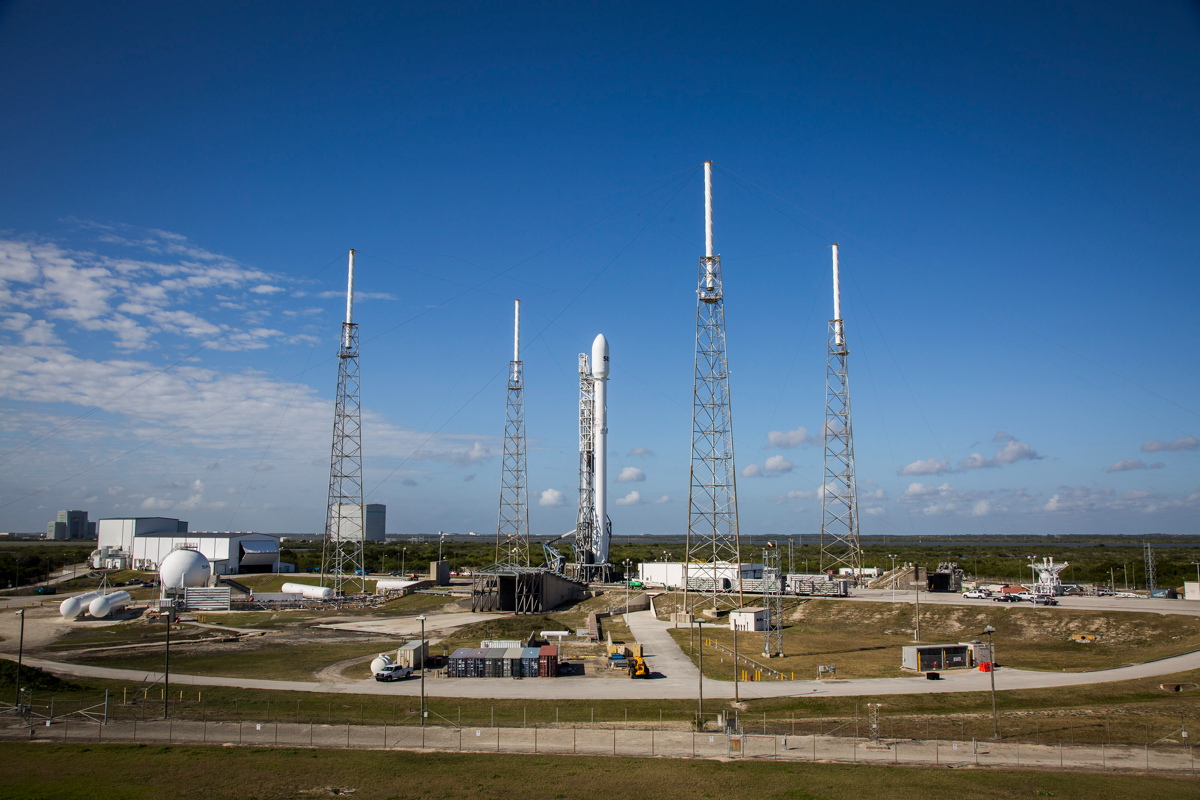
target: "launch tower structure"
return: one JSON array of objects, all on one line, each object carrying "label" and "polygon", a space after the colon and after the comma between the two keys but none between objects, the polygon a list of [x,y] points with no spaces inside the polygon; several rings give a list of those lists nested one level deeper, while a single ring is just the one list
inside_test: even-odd
[{"label": "launch tower structure", "polygon": [[502,476],[495,558],[497,565],[526,568],[531,566],[529,541],[525,422],[523,394],[523,367],[520,357],[520,300],[516,300],[514,315],[514,341],[513,358],[509,365],[508,377],[504,447],[502,459]]},{"label": "launch tower structure", "polygon": [[706,251],[699,264],[691,460],[686,553],[684,561],[684,608],[689,612],[707,597],[714,609],[718,607],[720,595],[727,591],[736,592],[741,607],[741,558],[739,537],[729,376],[720,256],[713,252],[711,162],[704,162]]},{"label": "launch tower structure", "polygon": [[342,329],[338,358],[339,369],[335,405],[325,533],[323,540],[321,574],[323,587],[331,579],[335,597],[344,596],[348,591],[365,592],[363,545],[364,537],[363,510],[360,375],[358,326],[353,321],[355,250],[349,252],[346,314]]},{"label": "launch tower structure", "polygon": [[764,644],[763,655],[768,658],[780,657],[784,656],[783,643],[783,587],[784,577],[781,566],[781,554],[773,542],[769,542],[763,552],[763,604],[767,611],[767,619],[764,631]]},{"label": "launch tower structure", "polygon": [[579,473],[579,499],[574,548],[576,558],[575,576],[580,582],[609,581],[612,572],[608,557],[612,526],[607,513],[607,379],[609,372],[609,351],[607,341],[601,333],[594,341],[591,355],[583,352],[579,356],[580,399],[579,406],[580,460]]},{"label": "launch tower structure", "polygon": [[840,305],[840,283],[838,245],[833,244],[832,253],[834,318],[830,320],[828,341],[824,464],[823,507],[820,549],[820,567],[822,571],[849,569],[856,586],[862,579],[862,551],[860,543],[848,367],[848,351]]}]

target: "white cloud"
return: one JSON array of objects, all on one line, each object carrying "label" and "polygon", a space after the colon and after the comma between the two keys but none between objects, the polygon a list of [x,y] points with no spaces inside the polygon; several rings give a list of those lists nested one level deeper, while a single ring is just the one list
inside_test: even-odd
[{"label": "white cloud", "polygon": [[539,506],[544,507],[556,507],[565,505],[565,496],[563,492],[552,487],[541,492],[538,502]]},{"label": "white cloud", "polygon": [[624,467],[616,478],[617,482],[641,482],[645,480],[645,474],[642,469],[634,467]]},{"label": "white cloud", "polygon": [[915,461],[901,468],[897,474],[903,476],[928,475],[937,475],[953,471],[948,458],[936,459],[938,458],[930,458],[928,459]]},{"label": "white cloud", "polygon": [[766,459],[764,466],[764,471],[773,474],[784,474],[790,472],[794,468],[794,464],[781,455],[774,455]]},{"label": "white cloud", "polygon": [[628,452],[627,457],[652,457],[655,455],[653,451],[647,448],[639,446],[633,448]]},{"label": "white cloud", "polygon": [[639,491],[634,490],[630,492],[624,497],[620,498],[615,501],[617,506],[632,506],[642,504],[644,501]]},{"label": "white cloud", "polygon": [[1193,436],[1187,436],[1171,441],[1149,440],[1142,445],[1141,449],[1145,452],[1182,451],[1190,451],[1200,448],[1200,440]]},{"label": "white cloud", "polygon": [[810,435],[806,427],[800,426],[791,431],[770,431],[767,435],[767,439],[770,446],[786,449],[794,448],[801,445],[809,445],[821,443],[820,437]]},{"label": "white cloud", "polygon": [[808,490],[791,490],[784,494],[771,498],[774,502],[782,504],[783,503],[801,500],[809,500],[817,498],[820,494],[818,491]]},{"label": "white cloud", "polygon": [[261,295],[270,295],[286,291],[284,288],[269,284],[260,284],[249,289],[250,293]]},{"label": "white cloud", "polygon": [[671,502],[670,496],[665,494],[653,500],[652,499],[651,503],[657,505],[666,504]]},{"label": "white cloud", "polygon": [[1155,462],[1148,465],[1140,459],[1124,459],[1118,461],[1111,465],[1106,469],[1107,473],[1126,471],[1154,469],[1161,469],[1165,468],[1164,462]]},{"label": "white cloud", "polygon": [[1003,432],[998,432],[992,440],[998,443],[1002,441],[1006,444],[991,458],[986,458],[976,451],[959,463],[963,471],[998,467],[1004,464],[1010,464],[1026,460],[1040,460],[1041,458],[1030,446]]},{"label": "white cloud", "polygon": [[752,463],[744,468],[741,473],[743,477],[751,478],[752,477],[758,477],[762,475],[762,469],[756,464]]}]

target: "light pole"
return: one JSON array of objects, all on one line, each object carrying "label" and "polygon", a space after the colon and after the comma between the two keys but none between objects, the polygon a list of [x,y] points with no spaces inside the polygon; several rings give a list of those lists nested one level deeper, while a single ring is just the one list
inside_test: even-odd
[{"label": "light pole", "polygon": [[171,621],[173,606],[167,611],[166,622],[165,647],[164,674],[164,687],[163,692],[164,704],[163,719],[168,719],[169,701],[169,691],[170,639]]},{"label": "light pole", "polygon": [[914,580],[911,582],[914,588],[915,604],[915,622],[914,641],[918,642],[921,640],[920,633],[920,621],[919,590],[920,585],[919,576],[919,566],[914,565]]},{"label": "light pole", "polygon": [[402,548],[402,568],[401,572],[403,577],[407,577],[406,566],[406,555],[407,547]]},{"label": "light pole", "polygon": [[425,678],[427,651],[425,639],[425,623],[427,618],[424,614],[416,618],[421,623],[421,641],[419,649],[421,660],[421,682],[420,686],[421,694],[420,708],[421,726],[425,727],[426,712],[425,689]]},{"label": "light pole", "polygon": [[442,561],[443,547],[445,532],[439,531],[439,553],[438,562]]},{"label": "light pole", "polygon": [[995,689],[995,682],[994,678],[996,666],[996,659],[993,640],[993,635],[995,628],[990,625],[984,627],[983,633],[987,635],[989,644],[989,656],[991,669],[989,671],[991,686],[991,698],[994,730],[993,735],[995,740],[999,741],[1001,737],[999,728]]},{"label": "light pole", "polygon": [[699,655],[698,686],[698,727],[703,731],[703,656],[702,619],[697,618],[698,634],[700,640]]},{"label": "light pole", "polygon": [[20,693],[21,673],[23,657],[23,636],[25,616],[25,609],[20,609],[14,613],[20,618],[20,627],[18,657],[15,688],[14,703],[14,707],[19,713],[20,705]]},{"label": "light pole", "polygon": [[[1200,584],[1200,561],[1192,561],[1191,564],[1196,566],[1197,572],[1197,583]],[[1185,594],[1186,597],[1186,591]]]},{"label": "light pole", "polygon": [[897,554],[888,554],[888,556],[891,560],[892,563],[891,574],[892,603],[896,603],[895,590],[896,581],[895,566]]},{"label": "light pole", "polygon": [[629,559],[625,559],[624,563],[625,569],[625,584],[626,582],[625,612],[626,618],[628,618],[629,610],[629,595],[630,583],[629,568],[631,563]]},{"label": "light pole", "polygon": [[735,703],[740,703],[739,680],[738,657],[738,627],[735,621],[731,626],[733,630],[734,657],[733,660]]}]

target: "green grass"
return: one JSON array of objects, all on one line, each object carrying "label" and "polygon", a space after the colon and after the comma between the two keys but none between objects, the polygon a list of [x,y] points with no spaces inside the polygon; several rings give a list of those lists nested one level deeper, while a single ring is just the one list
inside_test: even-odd
[{"label": "green grass", "polygon": [[[1034,607],[1027,604],[998,604],[994,607],[967,605],[926,605],[921,608],[922,643],[956,643],[980,638],[984,626],[993,625],[999,663],[1030,670],[1077,671],[1100,670],[1200,650],[1200,618],[1192,616]],[[916,611],[912,604],[810,600],[785,606],[784,658],[762,659],[762,633],[739,633],[739,653],[786,674],[805,679],[815,678],[817,665],[835,664],[839,678],[880,678],[910,674],[900,668],[902,647],[911,644]],[[732,681],[732,657],[711,648],[705,650],[705,676]],[[703,625],[703,637],[732,649],[733,635],[724,616],[721,621]],[[685,652],[695,652],[693,632],[684,626],[671,631]],[[1073,633],[1095,633],[1097,642],[1083,645],[1070,640]]]},{"label": "green grass", "polygon": [[66,746],[0,743],[5,772],[0,798],[54,800],[137,800],[163,797],[252,800],[331,796],[330,788],[351,789],[356,800],[502,800],[533,797],[566,800],[604,795],[637,798],[720,798],[724,800],[859,800],[863,797],[919,797],[923,800],[957,800],[963,797],[985,797],[991,800],[1023,800],[1040,797],[1081,800],[1102,796],[1132,800],[1189,797],[1196,793],[1195,779],[1180,777],[1003,770],[953,770],[831,764],[796,764],[621,758],[438,753],[389,753],[372,751],[117,745]]},{"label": "green grass", "polygon": [[[312,680],[314,672],[346,659],[361,657],[365,659],[378,653],[393,650],[401,643],[397,638],[379,639],[367,641],[339,642],[282,646],[265,639],[261,644],[239,643],[219,652],[189,652],[186,648],[172,649],[171,670],[179,673],[281,680]],[[75,660],[82,663],[131,669],[162,670],[164,650],[160,647],[152,652],[118,652],[114,654],[91,654]],[[365,669],[360,677],[368,677]]]}]

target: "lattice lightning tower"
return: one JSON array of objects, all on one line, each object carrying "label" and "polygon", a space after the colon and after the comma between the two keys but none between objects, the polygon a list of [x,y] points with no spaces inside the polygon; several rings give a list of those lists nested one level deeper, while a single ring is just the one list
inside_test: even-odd
[{"label": "lattice lightning tower", "polygon": [[862,578],[862,554],[859,533],[848,366],[848,352],[840,306],[838,247],[835,243],[832,247],[834,311],[834,319],[830,320],[827,374],[823,502],[820,561],[822,571],[850,568],[856,585]]},{"label": "lattice lightning tower", "polygon": [[349,255],[346,318],[343,324],[338,356],[339,368],[334,418],[326,523],[322,552],[322,585],[331,578],[335,596],[343,596],[347,589],[365,592],[363,545],[364,536],[363,513],[361,419],[358,326],[352,321],[354,290],[354,264],[355,250],[351,249]]},{"label": "lattice lightning tower", "polygon": [[526,448],[523,394],[523,366],[519,355],[520,300],[515,300],[515,308],[513,360],[509,364],[504,447],[502,462],[502,482],[496,543],[496,565],[530,567],[530,557],[526,471]]},{"label": "lattice lightning tower", "polygon": [[705,162],[705,209],[706,255],[699,260],[699,271],[689,503],[684,582],[685,589],[684,604],[688,612],[707,595],[713,608],[717,608],[724,578],[728,578],[741,606],[741,568],[729,381],[720,257],[714,254],[712,219],[711,162]]},{"label": "lattice lightning tower", "polygon": [[763,601],[768,617],[764,631],[764,644],[763,655],[768,658],[783,657],[783,577],[781,565],[781,554],[773,542],[769,542],[763,553]]}]

